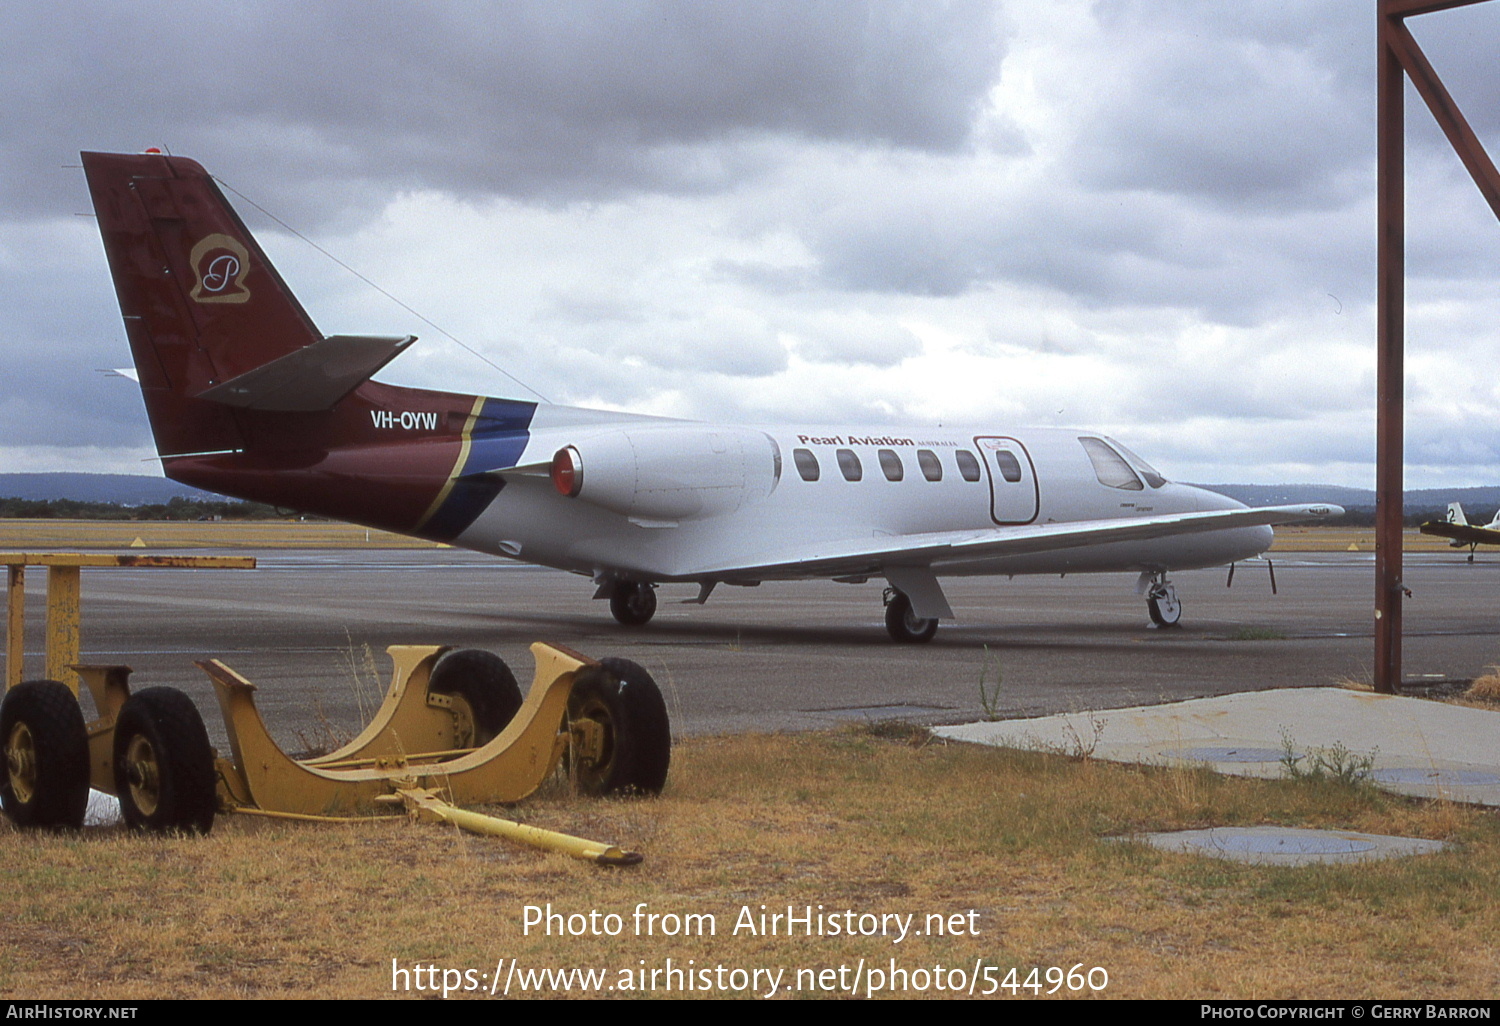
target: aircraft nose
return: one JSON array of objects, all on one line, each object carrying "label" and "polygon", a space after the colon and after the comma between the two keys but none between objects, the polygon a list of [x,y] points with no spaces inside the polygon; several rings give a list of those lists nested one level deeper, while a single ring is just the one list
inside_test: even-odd
[{"label": "aircraft nose", "polygon": [[[1273,527],[1263,525],[1253,525],[1233,529],[1232,533],[1238,547],[1235,555],[1226,555],[1225,562],[1259,555],[1270,547],[1274,539]],[[1231,510],[1247,508],[1245,504],[1216,492],[1201,488],[1192,488],[1199,511]]]}]

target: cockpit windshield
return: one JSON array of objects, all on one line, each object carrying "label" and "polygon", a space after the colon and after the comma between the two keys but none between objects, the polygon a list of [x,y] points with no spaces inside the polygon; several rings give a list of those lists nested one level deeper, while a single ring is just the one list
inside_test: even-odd
[{"label": "cockpit windshield", "polygon": [[1143,490],[1142,482],[1124,458],[1108,444],[1100,438],[1084,436],[1078,439],[1088,456],[1099,482],[1107,487],[1135,491]]},{"label": "cockpit windshield", "polygon": [[1158,489],[1167,483],[1166,479],[1149,464],[1133,451],[1112,438],[1106,438],[1106,441],[1126,458],[1142,476],[1151,488]]}]

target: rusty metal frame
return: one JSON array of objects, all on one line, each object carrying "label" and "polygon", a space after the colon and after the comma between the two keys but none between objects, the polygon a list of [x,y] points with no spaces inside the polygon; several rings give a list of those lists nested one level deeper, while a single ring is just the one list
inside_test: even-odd
[{"label": "rusty metal frame", "polygon": [[25,675],[24,644],[25,622],[25,567],[38,566],[47,568],[47,604],[44,676],[48,679],[62,681],[78,694],[81,677],[70,667],[79,662],[81,647],[81,567],[255,569],[254,557],[83,554],[79,553],[0,553],[0,564],[7,567],[7,609],[5,674],[3,691],[20,683]]},{"label": "rusty metal frame", "polygon": [[1404,23],[1406,18],[1481,3],[1487,0],[1377,0],[1378,158],[1377,441],[1376,581],[1374,687],[1379,693],[1398,694],[1401,681],[1402,597],[1408,594],[1402,582],[1402,546],[1404,481],[1404,80],[1409,77],[1496,216],[1500,219],[1500,174]]}]

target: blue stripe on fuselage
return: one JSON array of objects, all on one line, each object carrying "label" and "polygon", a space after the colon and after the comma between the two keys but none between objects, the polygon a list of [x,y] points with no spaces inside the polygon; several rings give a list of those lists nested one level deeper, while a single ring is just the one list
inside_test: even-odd
[{"label": "blue stripe on fuselage", "polygon": [[449,494],[421,531],[424,536],[450,542],[471,525],[504,487],[504,480],[496,476],[470,477],[488,471],[514,466],[521,456],[529,439],[529,429],[537,404],[510,400],[486,398],[469,432],[467,454],[461,466],[457,467]]}]

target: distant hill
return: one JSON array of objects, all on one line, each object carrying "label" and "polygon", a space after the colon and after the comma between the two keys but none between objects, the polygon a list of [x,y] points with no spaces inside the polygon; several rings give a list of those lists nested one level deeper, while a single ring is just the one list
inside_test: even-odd
[{"label": "distant hill", "polygon": [[107,502],[128,505],[163,503],[175,497],[203,500],[221,498],[215,494],[162,478],[143,475],[71,473],[0,473],[0,497],[42,501],[47,500],[68,499],[83,502]]},{"label": "distant hill", "polygon": [[1343,506],[1347,509],[1373,509],[1375,505],[1375,492],[1371,490],[1328,485],[1304,484],[1281,485],[1205,484],[1197,486],[1222,494],[1251,506],[1264,506],[1313,503],[1329,503]]},{"label": "distant hill", "polygon": [[[1233,498],[1250,506],[1261,506],[1312,503],[1328,503],[1340,505],[1350,512],[1373,513],[1376,503],[1374,490],[1315,484],[1266,485],[1208,484],[1199,486]],[[1444,513],[1449,502],[1457,501],[1462,503],[1471,520],[1481,511],[1488,517],[1500,504],[1500,486],[1462,488],[1416,489],[1405,492],[1404,507],[1408,518],[1427,513]]]}]

